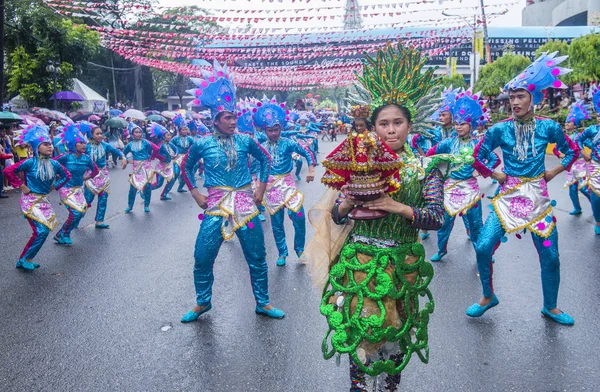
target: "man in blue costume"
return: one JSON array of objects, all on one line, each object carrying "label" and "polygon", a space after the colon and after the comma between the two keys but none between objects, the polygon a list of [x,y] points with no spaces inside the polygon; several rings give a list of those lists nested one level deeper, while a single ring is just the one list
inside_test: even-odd
[{"label": "man in blue costume", "polygon": [[[249,267],[252,286],[256,302],[255,312],[274,318],[282,318],[286,315],[281,310],[274,308],[270,302],[268,290],[268,270],[263,231],[258,216],[259,212],[257,207],[262,201],[268,180],[270,159],[268,153],[250,137],[236,132],[235,95],[235,88],[225,66],[221,67],[215,60],[213,72],[203,71],[203,79],[192,79],[198,88],[189,91],[195,95],[204,107],[210,108],[215,130],[212,136],[195,141],[183,161],[182,175],[198,205],[206,211],[198,217],[202,220],[195,246],[194,280],[196,292],[196,306],[181,319],[184,323],[193,321],[212,308],[213,265],[223,241],[231,239],[235,234],[239,239],[244,255]],[[205,166],[205,178],[204,185],[208,190],[208,196],[199,192],[194,174],[195,164],[202,158]],[[259,162],[260,167],[256,189],[253,191],[252,178],[248,163],[250,155]]]},{"label": "man in blue costume", "polygon": [[[553,207],[556,203],[549,198],[547,182],[572,165],[579,154],[579,149],[562,131],[560,125],[551,120],[534,116],[532,107],[543,99],[542,90],[549,87],[567,88],[557,77],[571,71],[557,66],[568,57],[557,57],[544,53],[522,73],[506,85],[514,117],[492,126],[474,151],[475,162],[473,166],[482,176],[496,178],[502,187],[492,201],[493,206],[480,234],[476,247],[478,269],[483,290],[483,298],[467,309],[466,314],[471,317],[478,317],[499,303],[492,286],[492,254],[500,242],[506,242],[505,233],[514,233],[527,229],[530,233],[539,256],[544,303],[541,311],[543,315],[558,323],[568,325],[574,324],[573,318],[556,308],[560,278],[560,268],[556,219],[553,214]],[[549,143],[556,143],[557,149],[565,155],[560,164],[547,171],[545,165],[545,151]],[[503,172],[492,171],[483,163],[489,158],[492,151],[498,147],[502,150],[504,166]]]},{"label": "man in blue costume", "polygon": [[314,156],[309,150],[300,146],[298,142],[281,136],[283,129],[287,123],[287,116],[284,108],[285,104],[278,105],[274,98],[270,100],[264,99],[254,116],[254,121],[257,127],[261,129],[266,133],[268,140],[262,143],[271,156],[271,166],[270,175],[263,204],[271,216],[273,232],[279,256],[276,264],[284,267],[288,254],[284,226],[285,209],[287,208],[295,230],[294,249],[299,258],[304,251],[306,231],[306,220],[303,205],[304,196],[296,187],[292,173],[294,165],[292,156],[293,152],[300,155],[306,159],[309,166],[309,172],[306,178],[307,183],[314,180]]}]

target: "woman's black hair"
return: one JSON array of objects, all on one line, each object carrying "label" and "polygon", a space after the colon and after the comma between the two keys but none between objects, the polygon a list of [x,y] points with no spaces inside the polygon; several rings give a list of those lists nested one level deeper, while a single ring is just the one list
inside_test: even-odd
[{"label": "woman's black hair", "polygon": [[412,124],[412,120],[410,111],[405,107],[395,103],[390,103],[392,104],[385,104],[378,107],[374,110],[371,116],[371,122],[372,124],[376,124],[376,122],[377,118],[382,110],[390,106],[393,106],[398,108],[404,115],[410,124],[411,122]]}]

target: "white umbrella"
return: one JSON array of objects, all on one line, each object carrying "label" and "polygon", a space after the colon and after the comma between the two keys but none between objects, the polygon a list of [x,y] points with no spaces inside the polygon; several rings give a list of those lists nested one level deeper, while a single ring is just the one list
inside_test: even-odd
[{"label": "white umbrella", "polygon": [[146,117],[143,112],[140,111],[135,109],[130,109],[121,114],[122,117],[128,118],[132,118],[140,120],[144,120],[147,118]]},{"label": "white umbrella", "polygon": [[178,114],[172,111],[164,111],[160,113],[162,116],[168,118],[168,119],[172,119]]}]

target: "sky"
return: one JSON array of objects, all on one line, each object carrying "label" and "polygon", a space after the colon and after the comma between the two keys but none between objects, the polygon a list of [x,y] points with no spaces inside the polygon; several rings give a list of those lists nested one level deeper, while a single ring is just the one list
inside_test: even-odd
[{"label": "sky", "polygon": [[[442,9],[448,9],[447,13],[462,16],[472,22],[474,14],[480,15],[481,11],[479,7],[480,0],[437,0],[433,3],[423,4],[416,4],[416,0],[355,0],[361,7],[363,13],[373,13],[394,12],[393,16],[373,16],[363,17],[364,27],[371,28],[399,27],[403,25],[417,26],[426,25],[435,26],[436,22],[424,21],[432,19],[438,20],[443,18]],[[345,0],[289,0],[159,0],[159,6],[178,6],[195,5],[203,8],[215,10],[217,15],[226,16],[249,16],[253,14],[239,13],[226,13],[219,10],[270,10],[269,17],[323,15],[338,15],[335,20],[327,20],[326,25],[330,28],[341,27]],[[525,5],[525,0],[484,0],[487,14],[507,11],[505,15],[488,17],[488,26],[499,27],[510,27],[521,26],[521,12]],[[252,25],[257,28],[274,27],[292,28],[297,27],[317,27],[325,25],[323,21],[315,18],[311,20],[291,23],[261,21]],[[462,19],[454,18],[437,25],[440,26],[454,26],[458,24],[465,25]],[[233,27],[237,26],[242,27],[246,26],[245,20],[244,23],[220,22],[224,24]],[[335,9],[316,9],[324,6],[339,7]],[[381,26],[382,23],[397,23],[393,26]],[[289,33],[298,32],[289,29]],[[282,33],[287,31],[281,30],[276,32]],[[363,8],[368,5],[367,11]],[[395,14],[402,11],[401,15]],[[394,2],[396,7],[392,8]]]}]

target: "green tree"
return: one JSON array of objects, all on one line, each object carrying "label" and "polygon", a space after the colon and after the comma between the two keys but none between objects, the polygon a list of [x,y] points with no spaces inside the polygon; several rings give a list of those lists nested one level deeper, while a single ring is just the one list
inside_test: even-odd
[{"label": "green tree", "polygon": [[448,87],[452,86],[454,88],[459,88],[466,89],[469,87],[468,86],[464,79],[463,75],[459,74],[457,74],[451,77],[444,76],[439,79],[439,83],[441,86]]},{"label": "green tree", "polygon": [[520,55],[516,55],[512,53],[506,53],[492,63],[484,65],[481,69],[479,79],[475,85],[474,91],[482,91],[483,95],[488,96],[495,96],[499,94],[505,85],[528,66],[531,62],[527,57]]},{"label": "green tree", "polygon": [[98,33],[79,26],[75,26],[71,20],[62,19],[40,1],[16,1],[6,3],[6,24],[5,49],[8,54],[7,59],[8,82],[7,91],[12,94],[19,94],[31,104],[47,104],[50,97],[54,91],[53,75],[45,70],[49,61],[60,63],[61,72],[57,77],[56,90],[70,89],[72,85],[72,78],[81,73],[88,60],[97,53],[100,46],[100,38]]},{"label": "green tree", "polygon": [[600,80],[600,33],[586,35],[576,39],[571,42],[568,53],[569,55],[570,67],[573,69],[573,73],[567,75],[572,82],[590,82]]}]

